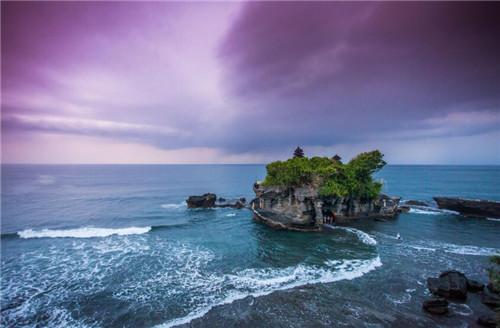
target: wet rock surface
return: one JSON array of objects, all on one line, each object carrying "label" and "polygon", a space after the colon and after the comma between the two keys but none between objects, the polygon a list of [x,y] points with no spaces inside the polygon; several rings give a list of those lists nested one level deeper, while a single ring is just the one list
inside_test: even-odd
[{"label": "wet rock surface", "polygon": [[430,205],[429,204],[423,201],[415,200],[408,200],[403,202],[403,205],[410,206],[421,206],[425,207]]},{"label": "wet rock surface", "polygon": [[492,328],[497,327],[496,324],[496,319],[495,315],[491,314],[487,315],[483,315],[478,318],[477,323],[481,326],[486,327],[490,327]]},{"label": "wet rock surface", "polygon": [[323,197],[319,195],[319,187],[312,185],[306,185],[299,187],[284,188],[272,186],[267,187],[255,182],[254,189],[256,197],[251,203],[251,207],[256,215],[256,219],[274,227],[293,230],[319,230],[328,217],[332,223],[346,222],[352,219],[367,218],[392,218],[398,214],[399,197],[391,197],[382,194],[373,199],[366,199],[346,197]]},{"label": "wet rock surface", "polygon": [[467,279],[463,273],[456,271],[446,271],[440,274],[439,278],[427,278],[427,285],[431,293],[438,296],[451,299],[458,299],[463,300],[467,298]]},{"label": "wet rock surface", "polygon": [[207,193],[200,196],[194,195],[189,197],[186,201],[188,208],[231,208],[240,209],[246,207],[246,199],[242,197],[242,198],[232,200],[228,200],[222,197],[217,198],[216,194],[211,193]]},{"label": "wet rock surface", "polygon": [[215,203],[217,198],[215,194],[211,193],[205,193],[206,194],[204,194],[200,196],[193,195],[195,196],[189,196],[189,197],[186,201],[188,209],[189,208],[210,208],[215,206]]},{"label": "wet rock surface", "polygon": [[442,298],[438,298],[436,299],[432,299],[424,301],[422,306],[424,310],[430,313],[435,314],[444,314],[448,313],[448,307],[449,303],[446,299]]},{"label": "wet rock surface", "polygon": [[476,217],[487,217],[500,218],[500,202],[493,201],[487,200],[476,200],[459,198],[445,197],[433,197],[439,208],[443,209],[452,210],[460,213],[467,216]]},{"label": "wet rock surface", "polygon": [[483,290],[484,290],[484,284],[481,283],[477,281],[471,279],[467,279],[467,290],[470,292],[479,292]]}]

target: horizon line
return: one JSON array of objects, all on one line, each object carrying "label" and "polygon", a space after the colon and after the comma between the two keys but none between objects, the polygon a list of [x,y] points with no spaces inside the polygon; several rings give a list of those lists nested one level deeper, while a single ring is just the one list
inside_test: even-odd
[{"label": "horizon line", "polygon": [[[34,165],[32,166],[51,165],[57,166],[68,165],[80,166],[87,165],[110,165],[108,166],[115,165],[194,165],[192,166],[203,165],[266,165],[269,163],[1,163],[1,165]],[[492,164],[494,163],[474,164],[446,164],[424,163],[414,163],[410,164],[398,163],[387,163],[386,166],[500,166],[500,163]]]}]

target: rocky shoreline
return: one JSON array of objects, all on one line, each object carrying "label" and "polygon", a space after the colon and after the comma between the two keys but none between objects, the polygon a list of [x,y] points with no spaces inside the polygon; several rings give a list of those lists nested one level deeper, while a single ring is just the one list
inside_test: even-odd
[{"label": "rocky shoreline", "polygon": [[440,209],[445,209],[455,211],[465,216],[472,217],[487,218],[485,217],[500,218],[500,202],[488,200],[476,200],[459,198],[449,197],[433,197]]},{"label": "rocky shoreline", "polygon": [[394,218],[399,212],[399,197],[392,197],[382,194],[373,199],[348,197],[328,197],[320,196],[317,188],[312,185],[306,185],[299,187],[287,187],[264,186],[258,182],[253,187],[256,197],[250,204],[254,214],[254,219],[275,228],[297,231],[321,231],[324,224],[339,223],[346,222],[353,219],[368,218]]},{"label": "rocky shoreline", "polygon": [[466,302],[469,293],[477,293],[481,302],[492,310],[490,313],[480,315],[477,319],[478,324],[485,327],[497,327],[500,323],[500,292],[494,288],[492,284],[485,285],[477,281],[469,279],[461,272],[454,270],[449,270],[441,273],[437,278],[431,277],[427,279],[427,286],[433,297],[424,301],[421,307],[426,311],[432,314],[439,315],[443,315],[449,313],[449,306],[450,302]]}]

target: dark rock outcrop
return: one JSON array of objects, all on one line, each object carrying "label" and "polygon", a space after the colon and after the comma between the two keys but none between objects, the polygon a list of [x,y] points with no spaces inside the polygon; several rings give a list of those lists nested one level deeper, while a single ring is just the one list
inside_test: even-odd
[{"label": "dark rock outcrop", "polygon": [[481,293],[481,302],[491,308],[496,309],[500,309],[500,295],[493,293],[488,290],[485,290],[485,291]]},{"label": "dark rock outcrop", "polygon": [[428,312],[434,314],[444,314],[448,313],[448,304],[449,304],[447,300],[443,298],[438,298],[436,299],[432,299],[424,301],[422,305],[423,309]]},{"label": "dark rock outcrop", "polygon": [[211,193],[206,193],[200,196],[189,196],[189,197],[186,201],[188,209],[189,208],[208,208],[215,207],[215,202],[217,198],[215,194]]},{"label": "dark rock outcrop", "polygon": [[377,217],[392,218],[398,213],[398,206],[400,198],[381,195],[374,199],[366,199],[347,197],[320,197],[317,186],[311,185],[285,188],[277,187],[265,187],[258,183],[254,183],[254,191],[257,197],[250,203],[256,219],[276,228],[295,230],[320,230],[325,217],[334,217],[336,223],[357,218]]},{"label": "dark rock outcrop", "polygon": [[411,207],[409,206],[403,205],[398,206],[398,209],[397,209],[399,213],[406,213],[410,211]]},{"label": "dark rock outcrop", "polygon": [[488,315],[485,315],[481,316],[477,319],[477,323],[482,326],[487,327],[495,328],[497,323],[496,320],[495,316],[492,314]]},{"label": "dark rock outcrop", "polygon": [[433,197],[439,208],[444,209],[452,210],[460,213],[467,216],[476,217],[489,217],[500,218],[500,202],[485,200],[475,200],[458,198],[446,197]]},{"label": "dark rock outcrop", "polygon": [[408,201],[404,201],[403,204],[409,206],[430,206],[426,202],[417,200],[406,200]]},{"label": "dark rock outcrop", "polygon": [[497,289],[491,281],[490,279],[490,281],[487,285],[488,290],[492,292],[493,293],[500,294],[500,290]]},{"label": "dark rock outcrop", "polygon": [[477,281],[469,279],[467,279],[467,290],[470,292],[478,292],[484,290],[484,284],[481,283]]},{"label": "dark rock outcrop", "polygon": [[225,200],[224,198],[224,201],[220,201],[215,204],[215,207],[219,207],[223,208],[227,207],[239,209],[246,207],[245,202],[240,199],[231,201],[232,200]]},{"label": "dark rock outcrop", "polygon": [[200,196],[190,196],[186,201],[188,208],[217,208],[215,207],[224,208],[233,208],[240,209],[246,206],[246,202],[245,198],[241,198],[236,200],[226,200],[225,198],[219,197],[218,200],[216,195],[212,193],[207,193]]},{"label": "dark rock outcrop", "polygon": [[451,299],[458,299],[462,300],[466,299],[467,295],[467,279],[463,273],[456,271],[452,270],[450,271],[446,271],[440,274],[439,278],[427,278],[427,285],[431,293],[435,295]]}]

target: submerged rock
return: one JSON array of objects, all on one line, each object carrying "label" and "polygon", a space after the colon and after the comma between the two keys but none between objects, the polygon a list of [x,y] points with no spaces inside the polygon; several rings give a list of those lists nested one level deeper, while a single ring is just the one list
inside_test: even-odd
[{"label": "submerged rock", "polygon": [[448,304],[449,304],[447,300],[443,298],[439,298],[435,299],[432,299],[424,301],[422,305],[423,309],[428,312],[434,314],[440,314],[440,315],[448,313]]},{"label": "submerged rock", "polygon": [[386,195],[381,195],[373,199],[367,199],[348,197],[323,197],[319,195],[318,187],[311,184],[298,187],[290,187],[286,188],[273,186],[267,187],[259,183],[254,183],[254,191],[257,197],[250,203],[256,219],[276,228],[295,230],[320,230],[323,223],[343,222],[351,219],[372,217],[393,218],[398,212],[399,197],[390,197]]},{"label": "submerged rock", "polygon": [[450,271],[446,271],[440,274],[439,278],[427,278],[427,285],[431,293],[435,295],[451,299],[466,299],[467,295],[467,279],[463,273],[456,271],[452,270]]},{"label": "submerged rock", "polygon": [[487,200],[475,200],[458,198],[446,197],[433,197],[439,208],[444,209],[452,210],[460,213],[467,216],[478,217],[489,217],[500,218],[500,202]]}]

